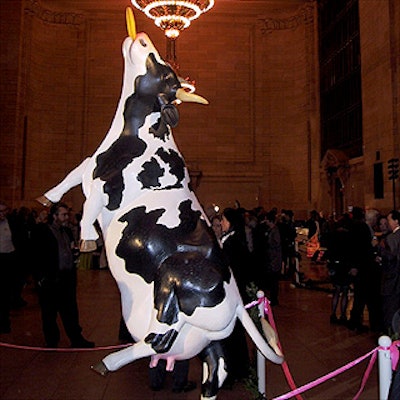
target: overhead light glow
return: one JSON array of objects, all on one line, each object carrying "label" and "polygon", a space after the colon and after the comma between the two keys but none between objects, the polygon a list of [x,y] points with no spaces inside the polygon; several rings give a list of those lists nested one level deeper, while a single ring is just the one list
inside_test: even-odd
[{"label": "overhead light glow", "polygon": [[211,9],[214,5],[214,0],[131,0],[132,4],[141,11],[145,13],[146,16],[154,20],[155,25],[161,28],[167,37],[174,39],[178,37],[181,31],[189,27],[192,20],[196,19],[202,14]]}]

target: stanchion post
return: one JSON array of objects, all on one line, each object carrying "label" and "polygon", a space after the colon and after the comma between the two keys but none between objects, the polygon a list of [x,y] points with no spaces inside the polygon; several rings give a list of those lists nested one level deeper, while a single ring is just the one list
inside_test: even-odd
[{"label": "stanchion post", "polygon": [[378,358],[379,380],[379,400],[387,400],[388,398],[392,377],[392,365],[391,360],[390,347],[393,341],[387,336],[381,336],[378,341],[380,347],[381,347],[378,351]]},{"label": "stanchion post", "polygon": [[[257,349],[257,364],[258,386],[258,392],[264,395],[266,394],[266,378],[265,359],[261,352]],[[261,318],[265,316],[264,306],[264,304],[262,301],[258,306],[260,319]],[[257,298],[260,299],[264,298],[265,295],[263,291],[258,291],[257,294]]]}]

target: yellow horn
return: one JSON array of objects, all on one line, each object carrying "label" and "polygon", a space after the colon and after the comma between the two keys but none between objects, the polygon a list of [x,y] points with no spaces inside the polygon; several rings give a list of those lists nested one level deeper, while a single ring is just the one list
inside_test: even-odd
[{"label": "yellow horn", "polygon": [[126,12],[126,21],[128,34],[134,41],[136,37],[136,27],[135,20],[132,9],[129,7],[127,7]]},{"label": "yellow horn", "polygon": [[182,101],[183,102],[194,102],[202,104],[209,104],[209,102],[204,98],[200,96],[193,93],[189,93],[184,90],[185,89],[179,88],[176,93],[176,98]]}]

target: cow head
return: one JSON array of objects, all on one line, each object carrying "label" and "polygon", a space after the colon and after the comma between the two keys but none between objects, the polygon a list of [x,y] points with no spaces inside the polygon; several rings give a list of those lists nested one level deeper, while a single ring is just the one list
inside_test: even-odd
[{"label": "cow head", "polygon": [[155,80],[151,78],[151,86],[149,80],[144,79],[140,82],[141,96],[154,96],[156,89],[158,99],[160,104],[160,108],[177,100],[184,102],[195,102],[203,104],[208,104],[207,100],[193,93],[189,93],[184,90],[181,85],[182,80],[178,78],[173,70],[160,56],[147,34],[143,33],[136,33],[135,23],[132,10],[127,7],[126,14],[127,28],[129,36],[125,40],[122,47],[123,56],[125,61],[125,71],[129,76],[125,76],[124,81],[129,85],[133,85],[129,89],[131,94],[137,85],[135,81],[137,77],[145,76],[157,79],[157,88],[155,85]]}]

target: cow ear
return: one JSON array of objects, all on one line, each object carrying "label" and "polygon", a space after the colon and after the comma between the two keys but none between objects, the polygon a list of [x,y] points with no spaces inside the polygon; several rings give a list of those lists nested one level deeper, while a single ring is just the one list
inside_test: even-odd
[{"label": "cow ear", "polygon": [[161,106],[161,114],[163,121],[171,127],[173,128],[177,126],[179,121],[179,113],[177,109],[174,105],[170,104],[166,104]]}]

